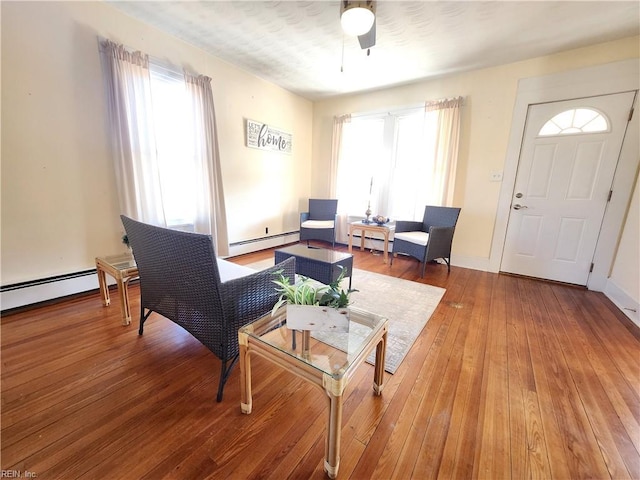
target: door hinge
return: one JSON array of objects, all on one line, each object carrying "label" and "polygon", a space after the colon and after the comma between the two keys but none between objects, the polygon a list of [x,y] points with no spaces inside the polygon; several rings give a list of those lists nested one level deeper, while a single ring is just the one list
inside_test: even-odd
[{"label": "door hinge", "polygon": [[610,190],[608,195],[607,202],[610,202],[611,200],[613,191],[611,190]]},{"label": "door hinge", "polygon": [[594,263],[591,263],[589,273],[592,273],[594,268]]},{"label": "door hinge", "polygon": [[633,106],[630,110],[628,120],[629,123],[631,121],[634,113],[634,108]]}]

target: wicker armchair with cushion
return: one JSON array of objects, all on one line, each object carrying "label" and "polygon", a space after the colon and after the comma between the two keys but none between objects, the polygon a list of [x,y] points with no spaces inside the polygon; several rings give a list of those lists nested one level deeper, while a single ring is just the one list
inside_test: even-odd
[{"label": "wicker armchair with cushion", "polygon": [[335,230],[338,199],[309,199],[309,211],[301,213],[300,220],[300,241],[306,240],[308,245],[310,240],[321,240],[331,243],[335,248]]},{"label": "wicker armchair with cushion", "polygon": [[143,333],[144,323],[153,311],[171,320],[185,329],[216,355],[222,362],[217,398],[218,403],[222,400],[223,388],[239,356],[238,328],[270,312],[279,297],[272,282],[276,271],[282,269],[285,276],[295,279],[295,259],[291,258],[273,267],[257,272],[249,268],[217,258],[211,236],[162,228],[143,223],[121,216],[139,270],[141,298],[141,310],[139,334]]},{"label": "wicker armchair with cushion", "polygon": [[422,222],[412,221],[396,221],[393,245],[393,252],[391,258],[391,265],[393,261],[393,257],[398,253],[409,255],[419,260],[422,265],[421,277],[424,277],[427,262],[442,258],[446,263],[450,272],[450,258],[452,241],[458,217],[460,212],[460,208],[432,206],[426,206]]}]

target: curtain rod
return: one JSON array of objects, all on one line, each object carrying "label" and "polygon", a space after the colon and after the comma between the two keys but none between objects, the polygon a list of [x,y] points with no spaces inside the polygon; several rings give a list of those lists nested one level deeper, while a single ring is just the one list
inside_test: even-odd
[{"label": "curtain rod", "polygon": [[98,35],[99,52],[103,53],[105,52],[104,43],[109,41],[118,45],[122,45],[125,49],[131,53],[139,51],[148,56],[150,61],[156,66],[163,68],[169,72],[181,75],[185,73],[196,76],[200,75],[199,73],[191,71],[185,67],[181,67],[166,60],[141,51],[140,49],[133,48],[127,45],[115,41],[102,36]]},{"label": "curtain rod", "polygon": [[414,110],[424,109],[424,103],[420,103],[402,107],[396,107],[392,109],[384,109],[376,110],[365,112],[360,112],[351,114],[351,118],[357,118],[366,116],[385,115],[391,115],[406,112],[410,112]]},{"label": "curtain rod", "polygon": [[445,102],[460,102],[460,105],[463,106],[465,97],[461,96],[451,97],[434,100],[428,100],[419,104],[415,104],[403,107],[398,107],[391,109],[385,109],[354,113],[350,114],[352,119],[361,117],[383,115],[392,115],[411,112],[415,110],[425,110],[426,106],[431,105],[436,105]]}]

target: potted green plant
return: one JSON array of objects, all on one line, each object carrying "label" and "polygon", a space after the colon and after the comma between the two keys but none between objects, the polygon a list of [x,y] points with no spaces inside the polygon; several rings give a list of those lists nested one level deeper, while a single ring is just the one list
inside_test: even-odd
[{"label": "potted green plant", "polygon": [[281,306],[286,306],[287,316],[287,324],[290,328],[298,330],[321,330],[348,331],[350,294],[357,289],[350,289],[344,290],[339,286],[346,273],[345,267],[340,266],[341,272],[337,279],[328,285],[322,285],[302,275],[299,282],[293,284],[288,277],[284,277],[281,271],[275,273],[279,277],[273,281],[276,285],[276,291],[280,293],[280,297],[272,310],[274,317]]}]

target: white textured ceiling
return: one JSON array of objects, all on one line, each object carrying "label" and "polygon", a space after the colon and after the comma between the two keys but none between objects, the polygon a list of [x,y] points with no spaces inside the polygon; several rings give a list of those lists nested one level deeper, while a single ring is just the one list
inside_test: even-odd
[{"label": "white textured ceiling", "polygon": [[111,5],[132,17],[154,26],[240,68],[307,98],[314,99],[413,82],[422,79],[508,63],[629,36],[640,34],[640,1],[535,1],[527,2],[505,1],[382,1],[377,2],[377,41],[368,57],[355,37],[344,37],[339,23],[339,1],[132,1],[109,1]]}]

